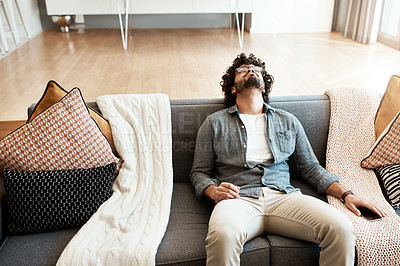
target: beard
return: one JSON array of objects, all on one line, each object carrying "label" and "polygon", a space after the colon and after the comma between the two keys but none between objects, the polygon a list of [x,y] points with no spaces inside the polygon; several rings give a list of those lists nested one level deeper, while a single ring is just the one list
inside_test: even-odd
[{"label": "beard", "polygon": [[260,89],[260,90],[264,89],[264,85],[263,80],[255,76],[251,76],[246,80],[242,80],[239,82],[235,82],[234,86],[235,86],[237,93],[240,93],[250,89]]}]

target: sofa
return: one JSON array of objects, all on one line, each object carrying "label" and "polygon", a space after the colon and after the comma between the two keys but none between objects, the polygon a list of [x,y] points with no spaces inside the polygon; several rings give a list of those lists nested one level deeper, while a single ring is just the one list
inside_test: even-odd
[{"label": "sofa", "polygon": [[[205,241],[208,225],[208,221],[214,205],[211,200],[200,200],[196,198],[188,176],[192,163],[197,130],[208,115],[225,107],[223,99],[192,99],[190,100],[170,100],[172,116],[173,166],[173,191],[171,209],[168,225],[165,234],[156,254],[156,265],[205,265],[206,260]],[[41,233],[22,235],[8,235],[7,224],[7,207],[5,203],[4,177],[0,176],[0,236],[1,240],[0,253],[0,265],[54,265],[65,247],[79,228]],[[263,235],[246,243],[241,258],[241,265],[318,265],[320,248],[318,244],[296,240],[276,235]],[[305,96],[272,96],[270,104],[274,107],[286,110],[294,114],[300,121],[305,129],[315,153],[320,162],[324,166],[330,114],[330,102],[328,97],[324,95],[309,95]],[[305,193],[327,202],[326,195],[320,195],[298,175],[295,165],[289,160],[291,168],[291,181],[294,186],[299,188]],[[100,112],[96,104],[92,102],[86,104]],[[28,113],[33,112],[34,104],[29,108]]]}]

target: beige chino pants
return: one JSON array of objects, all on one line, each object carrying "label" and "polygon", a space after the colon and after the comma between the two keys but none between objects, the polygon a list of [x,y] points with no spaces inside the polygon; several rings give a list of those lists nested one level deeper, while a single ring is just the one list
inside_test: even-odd
[{"label": "beige chino pants", "polygon": [[241,197],[237,199],[230,199],[219,202],[215,207],[210,218],[208,234],[206,239],[207,265],[211,266],[234,265],[240,265],[240,256],[245,242],[263,234],[274,234],[320,244],[320,265],[339,266],[354,265],[354,252],[355,238],[351,222],[339,211],[325,202],[310,196],[304,195],[300,192],[288,194],[264,187],[259,199],[247,197]]}]

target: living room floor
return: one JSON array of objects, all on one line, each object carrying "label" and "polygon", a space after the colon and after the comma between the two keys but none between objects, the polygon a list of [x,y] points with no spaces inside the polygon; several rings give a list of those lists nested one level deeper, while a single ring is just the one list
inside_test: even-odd
[{"label": "living room floor", "polygon": [[343,37],[340,33],[272,34],[253,34],[245,33],[243,49],[239,47],[236,32],[231,32],[229,28],[216,29],[137,29],[129,31],[128,50],[123,50],[120,29],[87,29],[85,34],[77,34],[77,32],[63,33],[53,30],[46,30],[0,60],[0,121],[11,120],[23,120],[27,118],[26,109],[30,104],[39,100],[49,80],[55,80],[64,88],[68,90],[74,87],[80,88],[86,101],[94,101],[98,96],[108,94],[141,93],[165,93],[172,99],[195,98],[213,98],[222,97],[219,83],[226,68],[240,52],[252,53],[266,61],[268,71],[275,77],[275,82],[271,95],[323,94],[326,89],[338,87],[355,87],[373,89],[383,94],[391,74],[400,74],[400,51],[378,43],[371,45],[364,45]]}]

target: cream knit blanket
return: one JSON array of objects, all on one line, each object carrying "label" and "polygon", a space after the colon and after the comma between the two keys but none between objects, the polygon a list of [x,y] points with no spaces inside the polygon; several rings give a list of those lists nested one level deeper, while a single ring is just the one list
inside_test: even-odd
[{"label": "cream knit blanket", "polygon": [[361,168],[360,163],[375,142],[374,127],[374,119],[378,104],[378,95],[372,91],[346,88],[329,90],[324,93],[329,96],[331,103],[331,114],[327,148],[326,168],[329,172],[338,176],[342,185],[351,190],[360,197],[378,204],[384,208],[389,216],[377,221],[368,221],[353,214],[339,199],[328,196],[329,203],[341,211],[352,221],[356,237],[356,246],[358,254],[358,265],[386,265],[391,266],[400,264],[400,219],[386,200],[383,195],[376,177],[373,171]]},{"label": "cream knit blanket", "polygon": [[103,96],[96,99],[97,103],[104,116],[110,123],[115,144],[118,153],[124,161],[113,187],[114,192],[111,198],[102,205],[99,209],[74,237],[67,246],[59,259],[57,265],[154,265],[156,252],[165,232],[169,217],[172,192],[172,153],[171,118],[169,100],[166,95],[156,94],[152,95],[123,95]]}]

